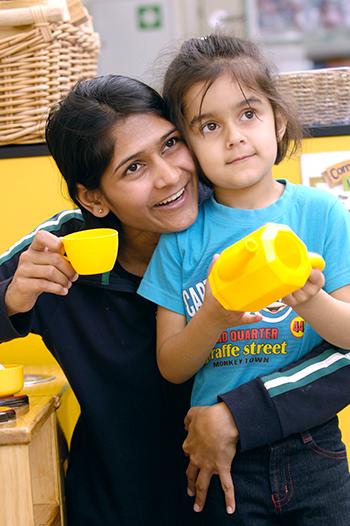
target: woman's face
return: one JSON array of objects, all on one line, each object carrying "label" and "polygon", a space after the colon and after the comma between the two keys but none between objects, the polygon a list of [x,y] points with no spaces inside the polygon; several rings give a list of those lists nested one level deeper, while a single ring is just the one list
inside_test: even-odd
[{"label": "woman's face", "polygon": [[115,146],[112,161],[101,179],[100,190],[104,210],[113,212],[126,228],[133,228],[138,230],[158,233],[180,231],[191,225],[196,218],[198,209],[198,186],[194,163],[190,152],[172,123],[154,114],[134,114],[117,123],[114,133]]}]

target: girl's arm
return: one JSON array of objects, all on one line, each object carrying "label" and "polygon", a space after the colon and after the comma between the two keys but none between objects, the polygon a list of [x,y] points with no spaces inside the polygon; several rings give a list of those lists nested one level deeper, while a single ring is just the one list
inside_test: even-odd
[{"label": "girl's arm", "polygon": [[[211,293],[209,282],[207,281],[204,303],[196,314],[187,325],[184,316],[158,306],[157,323],[157,358],[158,366],[163,376],[169,381],[176,383],[182,383],[191,377],[204,365],[210,351],[218,339],[222,331],[229,327],[258,322],[262,315],[243,312],[230,311],[223,308]],[[350,286],[340,288],[330,295],[321,289],[324,284],[324,277],[321,271],[313,269],[307,282],[301,289],[283,299],[285,303],[293,307],[295,311],[307,321],[324,339],[337,346],[346,348],[350,346],[350,334],[343,329],[350,318]]]},{"label": "girl's arm", "polygon": [[207,282],[205,298],[202,306],[186,326],[185,317],[162,307],[158,307],[157,318],[157,361],[161,374],[169,381],[175,383],[182,383],[191,377],[203,366],[207,359],[210,351],[218,339],[222,331],[228,327],[257,322],[261,320],[261,315],[242,312],[226,311],[211,294],[209,283]]},{"label": "girl's arm", "polygon": [[338,289],[329,294],[323,290],[310,297],[305,296],[307,292],[306,287],[316,287],[320,279],[320,271],[313,270],[305,287],[286,297],[283,301],[290,306],[324,339],[335,346],[350,349],[350,331],[347,330],[350,320],[350,285],[345,286]]}]

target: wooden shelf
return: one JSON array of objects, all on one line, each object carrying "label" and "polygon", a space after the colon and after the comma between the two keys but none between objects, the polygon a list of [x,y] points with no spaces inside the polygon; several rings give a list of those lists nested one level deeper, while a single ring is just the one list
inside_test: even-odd
[{"label": "wooden shelf", "polygon": [[67,380],[57,375],[57,382],[43,384],[24,390],[29,396],[29,412],[22,414],[17,414],[16,422],[9,425],[1,425],[0,430],[0,505],[2,524],[14,526],[64,526],[63,495],[63,464],[65,460],[62,456],[62,449],[57,429],[56,411]]},{"label": "wooden shelf", "polygon": [[60,526],[61,522],[60,521],[60,509],[58,505],[36,504],[34,507],[34,526]]}]

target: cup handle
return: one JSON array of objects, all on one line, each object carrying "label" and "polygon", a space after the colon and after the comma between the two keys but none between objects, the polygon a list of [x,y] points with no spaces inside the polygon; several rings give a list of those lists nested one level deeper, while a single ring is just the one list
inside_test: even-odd
[{"label": "cup handle", "polygon": [[309,259],[311,264],[312,268],[321,270],[322,271],[325,267],[325,261],[323,257],[320,254],[312,252],[308,252]]},{"label": "cup handle", "polygon": [[67,256],[65,255],[63,255],[63,257],[71,266],[71,267],[75,270],[71,262]]}]

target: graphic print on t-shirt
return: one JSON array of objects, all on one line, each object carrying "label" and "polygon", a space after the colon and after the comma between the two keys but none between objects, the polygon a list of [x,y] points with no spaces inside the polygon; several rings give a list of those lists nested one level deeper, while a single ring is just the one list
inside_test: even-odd
[{"label": "graphic print on t-shirt", "polygon": [[[280,299],[259,311],[263,318],[259,323],[228,328],[222,332],[214,347],[210,351],[206,363],[199,373],[199,378],[195,381],[201,385],[200,378],[203,374],[206,378],[206,382],[214,374],[214,370],[221,370],[220,375],[226,375],[229,369],[229,382],[237,386],[266,372],[280,368],[297,359],[305,331],[305,321]],[[202,304],[205,291],[205,279],[183,290],[183,297],[188,319],[194,316]]]}]

